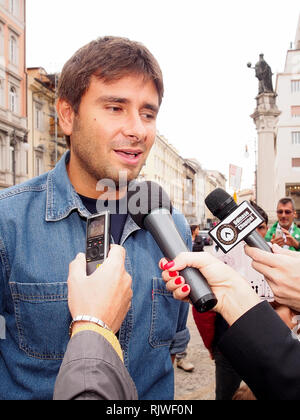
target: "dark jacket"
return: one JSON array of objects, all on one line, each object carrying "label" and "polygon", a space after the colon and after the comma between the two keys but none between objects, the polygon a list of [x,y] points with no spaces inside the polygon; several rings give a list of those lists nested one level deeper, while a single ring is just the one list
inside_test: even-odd
[{"label": "dark jacket", "polygon": [[82,331],[75,335],[70,341],[61,367],[56,381],[54,393],[54,400],[137,400],[137,394],[135,386],[127,370],[119,357],[111,345],[104,337],[97,333],[92,331]]},{"label": "dark jacket", "polygon": [[225,334],[219,343],[219,349],[250,388],[255,395],[257,399],[268,400],[300,400],[300,343],[298,339],[284,323],[273,309],[269,303],[265,301],[254,307],[233,324]]}]

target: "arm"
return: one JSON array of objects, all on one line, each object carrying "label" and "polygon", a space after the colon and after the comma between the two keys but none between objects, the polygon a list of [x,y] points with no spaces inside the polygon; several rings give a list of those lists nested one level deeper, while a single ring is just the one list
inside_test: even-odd
[{"label": "arm", "polygon": [[297,338],[292,334],[290,330],[281,320],[277,314],[267,302],[262,302],[243,315],[224,335],[219,343],[219,349],[230,362],[234,368],[248,385],[258,399],[269,400],[299,400],[300,390],[300,368],[299,364],[300,350],[300,344]]},{"label": "arm", "polygon": [[136,390],[132,380],[128,372],[119,356],[105,337],[96,332],[84,330],[74,335],[70,341],[55,386],[54,400],[137,400],[137,395]]},{"label": "arm", "polygon": [[68,346],[63,363],[56,382],[54,394],[54,399],[124,399],[136,397],[135,388],[123,364],[122,353],[119,343],[113,332],[118,331],[129,309],[132,296],[131,283],[131,277],[126,273],[124,264],[125,258],[125,250],[118,246],[113,246],[106,261],[90,276],[86,276],[86,263],[85,256],[81,253],[70,265],[68,283],[68,299],[70,311],[73,318],[80,315],[87,315],[101,320],[110,327],[111,331],[87,322],[76,322],[73,327],[71,340]]},{"label": "arm", "polygon": [[[262,303],[246,281],[235,271],[209,254],[205,253],[197,254],[185,253],[179,255],[175,260],[175,264],[172,269],[181,270],[188,266],[197,267],[207,279],[218,300],[215,310],[221,314],[231,327],[222,340],[222,350],[233,366],[241,375],[259,399],[291,399],[300,395],[300,369],[298,361],[300,354],[300,344],[293,336],[290,330],[281,320],[267,302]],[[182,300],[188,298],[189,292],[189,286],[185,286],[183,277],[181,285],[177,285],[165,269],[162,276],[167,283],[167,289],[173,292],[175,298]],[[164,259],[161,264],[165,263]]]}]

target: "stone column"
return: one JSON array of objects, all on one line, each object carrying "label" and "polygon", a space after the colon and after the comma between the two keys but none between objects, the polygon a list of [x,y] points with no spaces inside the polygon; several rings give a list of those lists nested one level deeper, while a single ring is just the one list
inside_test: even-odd
[{"label": "stone column", "polygon": [[276,103],[276,93],[265,93],[267,92],[259,94],[256,98],[257,104],[255,111],[251,116],[255,123],[258,135],[257,166],[257,189],[256,194],[257,200],[257,204],[263,208],[267,213],[269,215],[270,221],[277,220],[276,211],[275,182],[275,167],[276,145],[276,129],[278,118],[281,113],[278,109]]}]

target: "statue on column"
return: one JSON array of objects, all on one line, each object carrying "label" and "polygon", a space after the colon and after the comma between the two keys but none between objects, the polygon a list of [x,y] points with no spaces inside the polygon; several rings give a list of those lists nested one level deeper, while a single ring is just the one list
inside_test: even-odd
[{"label": "statue on column", "polygon": [[[259,62],[255,65],[254,70],[255,68],[255,74],[259,81],[259,94],[266,93],[274,93],[272,78],[273,74],[271,68],[264,59],[264,54],[260,54],[259,58]],[[248,67],[251,68],[251,63],[248,63]]]}]

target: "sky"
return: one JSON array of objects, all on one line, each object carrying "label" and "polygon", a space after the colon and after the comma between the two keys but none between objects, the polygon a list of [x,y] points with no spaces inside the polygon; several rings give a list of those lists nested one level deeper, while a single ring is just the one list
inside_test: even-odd
[{"label": "sky", "polygon": [[[274,74],[273,83],[275,88],[277,73],[283,72],[287,50],[294,41],[300,12],[299,0],[210,0],[126,0],[53,0],[49,3],[39,0],[27,0],[27,67],[43,67],[49,73],[60,72],[64,64],[78,49],[92,40],[105,35],[123,36],[143,43],[156,57],[163,71],[165,87],[165,94],[157,122],[158,131],[174,146],[183,158],[196,158],[204,169],[219,170],[229,179],[229,164],[243,167],[242,188],[251,188],[254,184],[254,178],[257,135],[254,123],[250,116],[256,107],[255,98],[258,92],[258,83],[253,70],[246,67],[249,61],[253,66],[259,61],[259,54],[263,53]],[[246,145],[249,153],[245,156]]]}]

